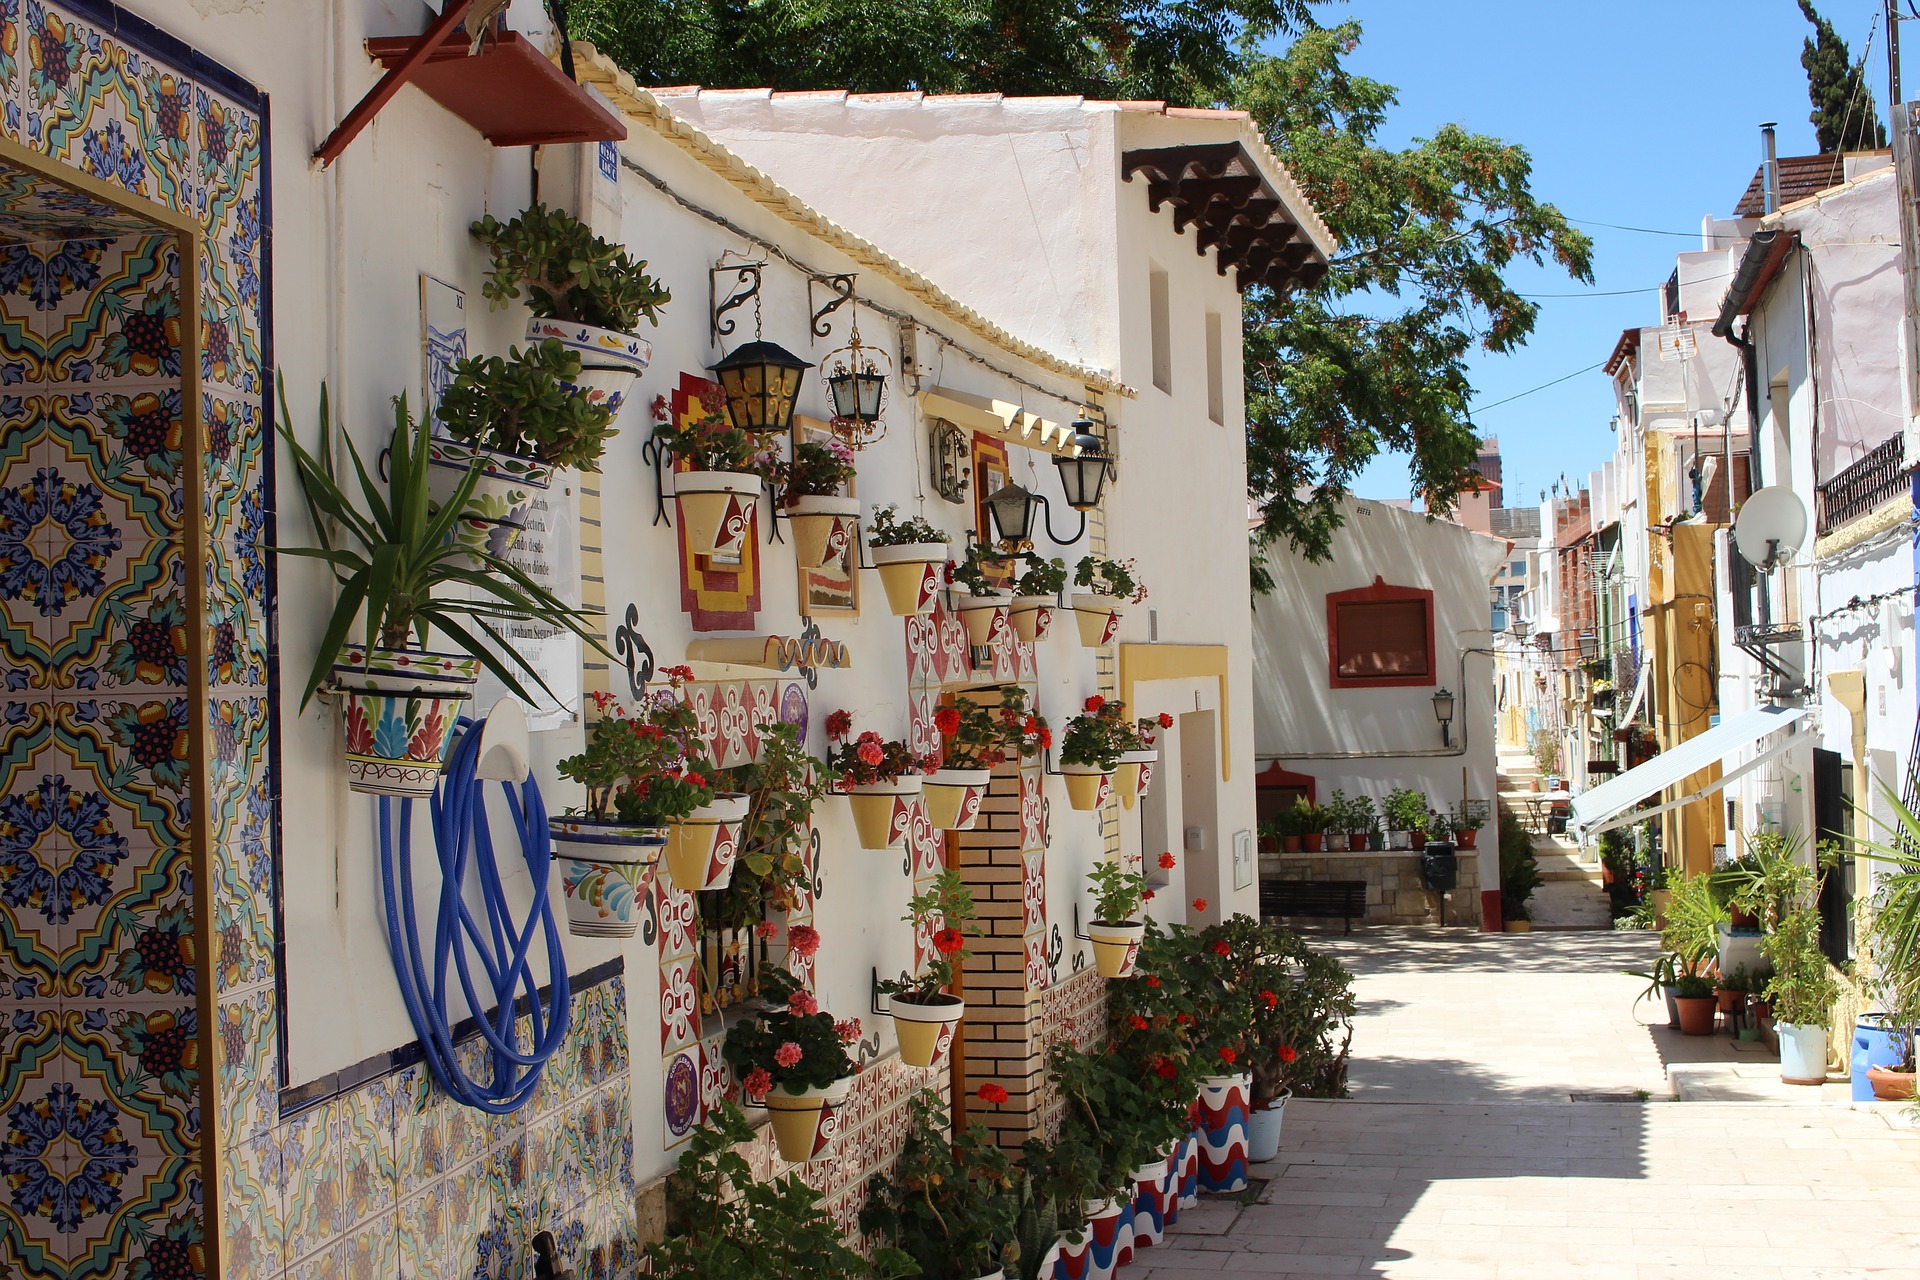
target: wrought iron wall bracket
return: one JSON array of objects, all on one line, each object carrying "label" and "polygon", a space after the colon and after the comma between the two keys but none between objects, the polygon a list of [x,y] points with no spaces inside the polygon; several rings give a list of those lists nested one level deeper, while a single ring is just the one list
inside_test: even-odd
[{"label": "wrought iron wall bracket", "polygon": [[672,519],[667,515],[666,502],[667,496],[664,486],[666,451],[657,431],[642,446],[643,460],[651,466],[654,472],[656,499],[656,513],[651,525],[667,524],[669,528],[673,527]]},{"label": "wrought iron wall bracket", "polygon": [[616,653],[625,663],[631,698],[636,702],[644,697],[646,685],[655,670],[655,655],[638,629],[639,616],[636,603],[630,602],[626,609],[623,624],[614,631],[613,640]]},{"label": "wrought iron wall bracket", "polygon": [[[850,273],[823,276],[810,276],[808,280],[808,303],[811,314],[810,323],[810,341],[831,336],[831,327],[826,318],[853,299],[857,275]],[[826,291],[825,303],[815,307],[815,285],[822,286]]]},{"label": "wrought iron wall bracket", "polygon": [[[735,264],[717,265],[709,269],[710,335],[715,346],[719,346],[719,339],[734,334],[737,323],[727,314],[760,295],[764,262],[749,262]],[[723,299],[718,283],[719,277],[730,272],[735,278]]]},{"label": "wrought iron wall bracket", "polygon": [[[888,1007],[883,1008],[880,1003],[883,995],[876,965],[871,971],[870,1012],[876,1016],[891,1016],[891,997],[888,997]],[[901,970],[898,980],[904,983],[911,981],[911,976],[907,971]]]}]

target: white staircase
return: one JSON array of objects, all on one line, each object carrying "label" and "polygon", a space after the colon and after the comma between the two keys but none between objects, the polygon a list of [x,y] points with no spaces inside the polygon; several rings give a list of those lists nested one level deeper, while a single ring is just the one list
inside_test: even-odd
[{"label": "white staircase", "polygon": [[[1604,929],[1611,928],[1611,911],[1596,850],[1583,850],[1568,836],[1538,833],[1532,835],[1532,845],[1542,882],[1527,904],[1535,930]],[[1538,771],[1530,755],[1502,751],[1498,756],[1500,798],[1505,806],[1524,819],[1530,813],[1524,798],[1532,794]]]}]

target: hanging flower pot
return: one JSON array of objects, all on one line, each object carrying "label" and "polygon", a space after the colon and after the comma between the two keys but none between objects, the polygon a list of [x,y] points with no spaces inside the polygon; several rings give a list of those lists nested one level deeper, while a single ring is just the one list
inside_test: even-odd
[{"label": "hanging flower pot", "polygon": [[969,644],[975,647],[985,646],[992,643],[997,633],[1004,633],[1007,617],[1007,608],[1012,596],[1005,594],[961,596],[958,602],[958,611],[966,629]]},{"label": "hanging flower pot", "polygon": [[1084,647],[1101,647],[1111,642],[1116,636],[1124,602],[1118,597],[1094,593],[1075,592],[1070,598],[1078,626],[1081,642]]},{"label": "hanging flower pot", "polygon": [[872,560],[881,577],[893,616],[905,617],[932,612],[943,584],[940,568],[947,560],[948,548],[945,542],[923,542],[870,547]]},{"label": "hanging flower pot", "polygon": [[669,824],[665,853],[669,873],[676,887],[689,893],[724,888],[730,883],[737,853],[740,828],[746,814],[748,799],[745,795],[722,795],[680,821]]},{"label": "hanging flower pot", "polygon": [[1062,764],[1060,771],[1066,785],[1070,808],[1080,811],[1097,810],[1112,793],[1112,774],[1097,765],[1074,765]]},{"label": "hanging flower pot", "polygon": [[562,817],[549,820],[555,856],[559,863],[570,933],[580,936],[625,938],[634,936],[640,919],[637,907],[648,874],[655,865],[668,841],[667,828],[628,825],[615,819],[599,820],[582,817]]},{"label": "hanging flower pot", "polygon": [[430,499],[438,507],[452,498],[477,458],[481,465],[479,476],[457,522],[453,537],[463,545],[504,556],[517,542],[524,528],[527,509],[536,496],[549,488],[554,468],[537,460],[436,436],[430,441],[428,486]]},{"label": "hanging flower pot", "polygon": [[1017,596],[1013,598],[1010,608],[1010,620],[1016,634],[1023,641],[1031,643],[1045,638],[1051,627],[1053,608],[1057,598],[1053,596]]},{"label": "hanging flower pot", "polygon": [[792,499],[787,506],[789,524],[794,535],[796,561],[802,568],[816,568],[837,562],[844,554],[856,531],[859,507],[857,499],[834,496],[808,495]]},{"label": "hanging flower pot", "polygon": [[348,646],[333,667],[333,682],[339,698],[342,745],[350,789],[364,794],[418,798],[431,795],[444,767],[460,703],[471,698],[478,671],[478,660],[466,655],[410,650]]},{"label": "hanging flower pot", "polygon": [[1158,749],[1127,751],[1122,753],[1115,774],[1115,787],[1124,808],[1132,809],[1136,798],[1145,792],[1151,769],[1159,757]]},{"label": "hanging flower pot", "polygon": [[1088,924],[1087,932],[1092,944],[1097,972],[1104,978],[1126,978],[1133,974],[1145,930],[1145,923],[1140,921],[1107,922],[1096,920]]},{"label": "hanging flower pot", "polygon": [[926,813],[931,826],[940,830],[971,830],[979,817],[981,802],[991,782],[991,769],[950,769],[942,768],[926,776],[923,783]]},{"label": "hanging flower pot", "polygon": [[698,554],[708,554],[739,542],[746,534],[755,500],[762,487],[761,476],[747,472],[711,471],[683,471],[674,474],[675,497],[684,527],[693,548]]},{"label": "hanging flower pot", "polygon": [[821,1141],[823,1121],[827,1119],[831,1096],[842,1083],[837,1081],[830,1086],[803,1086],[795,1093],[790,1086],[777,1086],[766,1095],[764,1103],[770,1114],[776,1145],[782,1159],[796,1163],[811,1161],[831,1145],[831,1133],[825,1143]]},{"label": "hanging flower pot", "polygon": [[554,339],[580,356],[581,374],[575,382],[561,384],[568,390],[585,397],[589,403],[605,407],[611,417],[617,418],[633,383],[648,366],[652,352],[651,344],[632,334],[582,323],[536,318],[528,322],[526,336],[530,343]]},{"label": "hanging flower pot", "polygon": [[912,798],[921,794],[923,779],[922,775],[910,775],[890,781],[856,785],[847,791],[860,844],[865,849],[885,849],[898,844],[906,834],[908,814]]},{"label": "hanging flower pot", "polygon": [[950,1047],[957,1027],[966,1012],[963,998],[945,994],[937,994],[925,1002],[911,1002],[904,996],[894,996],[890,1003],[902,1062],[910,1066],[925,1068],[935,1065]]}]

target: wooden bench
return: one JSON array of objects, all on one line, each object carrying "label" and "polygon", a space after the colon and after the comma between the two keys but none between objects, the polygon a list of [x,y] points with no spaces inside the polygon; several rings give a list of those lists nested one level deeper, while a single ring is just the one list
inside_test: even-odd
[{"label": "wooden bench", "polygon": [[1260,886],[1260,909],[1263,917],[1343,918],[1345,934],[1350,934],[1352,919],[1366,917],[1366,881],[1343,880],[1262,879]]}]

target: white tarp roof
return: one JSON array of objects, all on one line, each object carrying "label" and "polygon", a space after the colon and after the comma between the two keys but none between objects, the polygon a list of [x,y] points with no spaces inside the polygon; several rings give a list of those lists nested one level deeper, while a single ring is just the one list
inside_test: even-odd
[{"label": "white tarp roof", "polygon": [[[1650,760],[1572,799],[1569,825],[1584,836],[1646,799],[1754,744],[1776,730],[1789,727],[1807,714],[1807,708],[1770,705],[1752,709],[1705,731],[1655,756]],[[1736,776],[1729,775],[1699,794],[1708,794]]]}]

